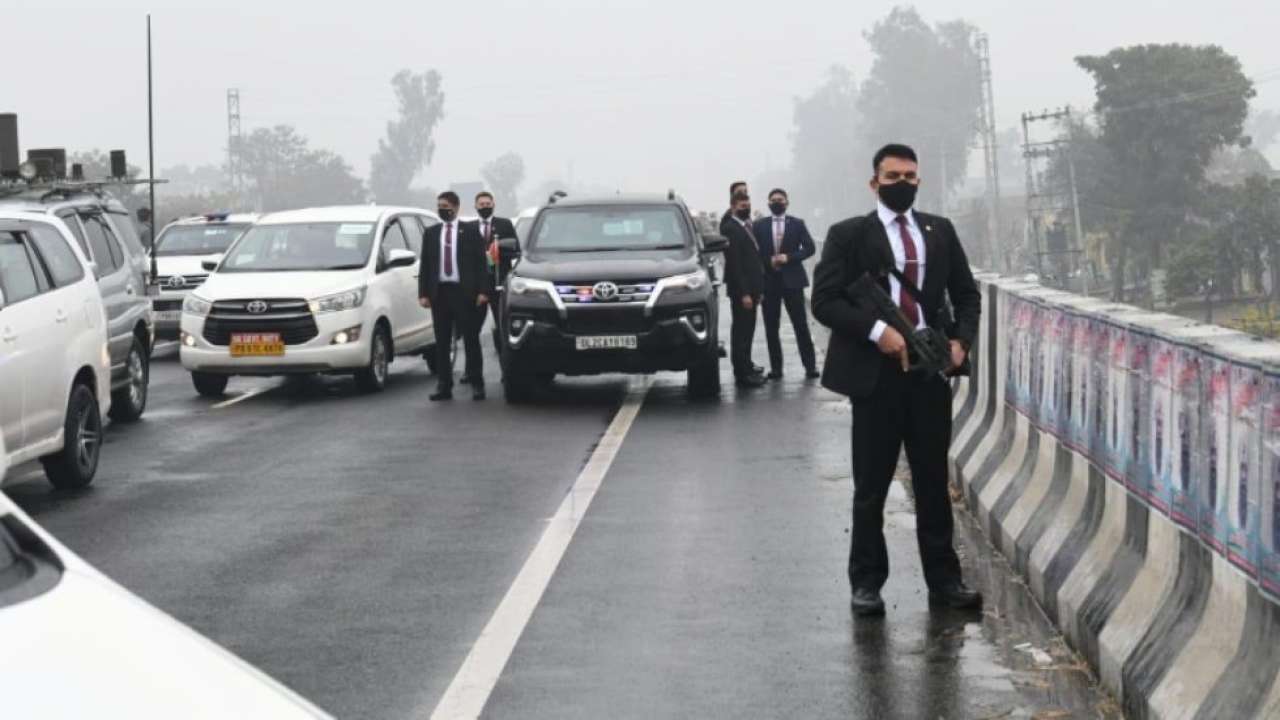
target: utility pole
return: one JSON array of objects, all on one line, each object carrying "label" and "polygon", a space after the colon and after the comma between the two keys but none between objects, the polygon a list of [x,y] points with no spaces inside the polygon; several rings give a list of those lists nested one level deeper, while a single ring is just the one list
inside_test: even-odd
[{"label": "utility pole", "polygon": [[[1023,153],[1026,163],[1028,237],[1035,247],[1037,271],[1043,275],[1043,255],[1067,255],[1072,259],[1064,266],[1078,272],[1082,280],[1084,294],[1089,294],[1090,286],[1084,255],[1084,243],[1075,168],[1069,137],[1043,142],[1032,142],[1030,128],[1032,123],[1047,121],[1062,123],[1071,121],[1072,111],[1069,106],[1057,111],[1045,111],[1039,114],[1025,113],[1021,117],[1024,137]],[[1067,164],[1069,185],[1065,200],[1069,203],[1073,233],[1072,247],[1062,251],[1042,247],[1043,226],[1047,217],[1056,217],[1068,209],[1059,204],[1063,194],[1041,184],[1038,189],[1035,161],[1052,159],[1060,156]]]},{"label": "utility pole", "polygon": [[237,204],[241,201],[242,183],[242,175],[240,155],[241,129],[240,94],[238,88],[227,89],[227,112],[228,132],[227,151],[228,155],[227,170],[230,188]]},{"label": "utility pole", "polygon": [[[987,243],[990,262],[994,271],[1000,268],[994,267],[1001,257],[1008,254],[1001,252],[999,239],[1000,227],[1000,187],[998,161],[998,149],[989,43],[986,33],[978,33],[975,42],[975,49],[978,57],[982,100],[980,107],[980,131],[984,154],[986,187],[985,192],[985,201],[987,213]],[[1010,269],[1006,260],[1006,270]]]}]

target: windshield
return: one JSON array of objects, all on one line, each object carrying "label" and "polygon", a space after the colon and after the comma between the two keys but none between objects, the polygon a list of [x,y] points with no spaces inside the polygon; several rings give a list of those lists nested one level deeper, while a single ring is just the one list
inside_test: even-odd
[{"label": "windshield", "polygon": [[248,230],[233,247],[218,272],[320,271],[360,269],[368,263],[373,243],[374,223],[298,223],[300,224],[258,225]]},{"label": "windshield", "polygon": [[591,252],[595,251],[680,249],[688,247],[690,242],[687,229],[678,211],[674,207],[653,206],[649,207],[596,207],[556,208],[545,210],[538,223],[531,247],[536,250],[555,252]]},{"label": "windshield", "polygon": [[240,236],[249,226],[246,222],[239,224],[197,225],[174,226],[164,231],[157,241],[156,255],[163,256],[206,255],[224,253],[234,240]]}]

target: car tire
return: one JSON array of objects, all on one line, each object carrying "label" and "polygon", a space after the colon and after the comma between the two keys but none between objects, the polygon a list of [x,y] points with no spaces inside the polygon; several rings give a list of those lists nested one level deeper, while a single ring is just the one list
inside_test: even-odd
[{"label": "car tire", "polygon": [[534,396],[537,380],[536,376],[518,368],[512,358],[509,350],[505,348],[501,356],[502,376],[502,381],[505,399],[508,404],[524,404],[530,402]]},{"label": "car tire", "polygon": [[72,388],[64,421],[64,447],[56,453],[41,459],[47,478],[54,487],[63,490],[83,489],[93,481],[98,465],[102,441],[102,421],[98,401],[91,389],[79,382]]},{"label": "car tire", "polygon": [[148,397],[150,355],[147,351],[142,340],[135,335],[132,342],[126,364],[129,375],[129,385],[112,393],[112,403],[108,414],[113,421],[125,423],[135,422],[141,418],[145,410]]},{"label": "car tire", "polygon": [[193,371],[191,374],[193,384],[198,394],[204,397],[208,397],[215,398],[224,396],[229,379],[227,375],[220,375]]},{"label": "car tire", "polygon": [[369,393],[381,392],[386,387],[391,353],[391,349],[387,331],[384,327],[378,326],[375,330],[370,345],[370,360],[368,366],[357,371],[355,377],[357,386],[362,392]]},{"label": "car tire", "polygon": [[687,391],[690,396],[697,399],[713,399],[719,397],[721,390],[721,382],[719,353],[713,349],[705,354],[697,363],[689,368],[687,372]]}]

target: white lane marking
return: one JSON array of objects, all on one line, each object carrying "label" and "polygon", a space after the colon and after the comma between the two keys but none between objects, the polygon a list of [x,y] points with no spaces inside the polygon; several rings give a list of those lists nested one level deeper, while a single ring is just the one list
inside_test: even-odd
[{"label": "white lane marking", "polygon": [[623,404],[614,417],[595,450],[556,512],[491,618],[481,633],[455,677],[430,716],[434,720],[472,719],[480,716],[518,641],[540,601],[569,544],[619,450],[628,431],[638,414],[650,385],[648,377],[634,381]]},{"label": "white lane marking", "polygon": [[266,392],[273,388],[269,387],[263,387],[247,391],[235,397],[225,401],[212,405],[210,409],[222,409],[239,403]]}]

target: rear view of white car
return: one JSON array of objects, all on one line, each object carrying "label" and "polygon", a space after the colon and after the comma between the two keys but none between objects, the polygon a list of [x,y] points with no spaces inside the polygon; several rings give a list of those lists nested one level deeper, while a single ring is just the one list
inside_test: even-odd
[{"label": "rear view of white car", "polygon": [[250,213],[236,214],[214,213],[179,220],[167,225],[156,238],[154,249],[157,277],[158,295],[152,300],[156,337],[166,339],[177,339],[183,302],[190,292],[204,283],[209,273],[202,267],[205,262],[218,262],[231,244],[260,216]]},{"label": "rear view of white car", "polygon": [[223,395],[229,377],[239,375],[264,376],[319,373],[351,373],[365,392],[384,389],[390,363],[395,355],[421,355],[432,352],[436,340],[429,310],[420,307],[417,298],[417,266],[425,229],[439,220],[426,210],[369,206],[306,209],[267,215],[245,232],[225,254],[205,283],[186,298],[181,321],[180,357],[200,395]]},{"label": "rear view of white car", "polygon": [[17,211],[0,211],[0,433],[6,449],[5,463],[9,468],[39,458],[51,483],[60,488],[83,488],[91,482],[98,467],[104,415],[111,403],[111,368],[104,303],[95,279],[95,268],[88,262],[63,222],[50,215]]}]

